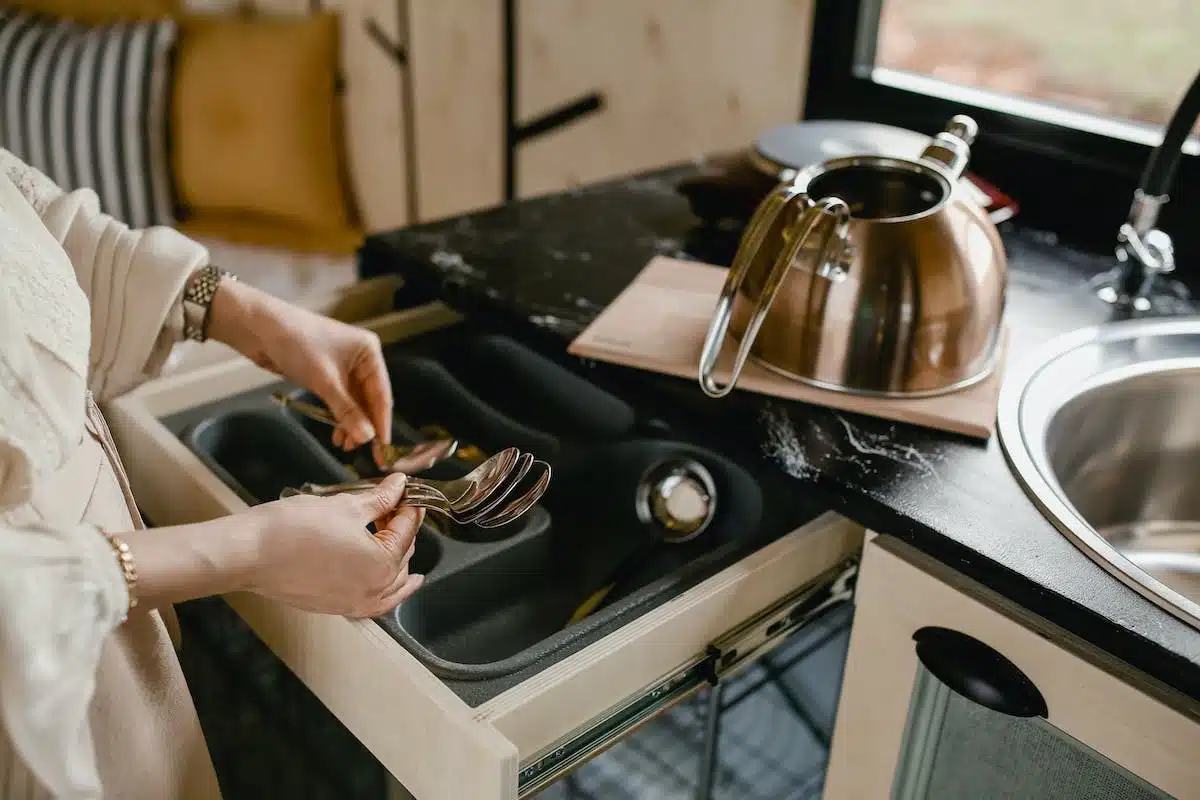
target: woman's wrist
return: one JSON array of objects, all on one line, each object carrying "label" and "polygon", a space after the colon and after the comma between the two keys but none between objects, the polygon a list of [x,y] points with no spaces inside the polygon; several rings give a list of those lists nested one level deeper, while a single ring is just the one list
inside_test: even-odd
[{"label": "woman's wrist", "polygon": [[270,296],[240,281],[223,281],[219,286],[210,306],[208,324],[208,337],[231,347],[251,359],[258,360],[261,354],[263,333],[268,330],[275,313],[275,300]]},{"label": "woman's wrist", "polygon": [[139,597],[138,576],[136,562],[132,554],[132,550],[122,536],[115,534],[105,534],[109,543],[123,578],[128,597],[127,612],[139,606]]},{"label": "woman's wrist", "polygon": [[126,546],[137,577],[136,588],[139,605],[153,608],[198,598],[244,590],[251,585],[260,560],[262,535],[261,522],[255,514],[237,514],[201,523],[125,532],[117,536]]}]

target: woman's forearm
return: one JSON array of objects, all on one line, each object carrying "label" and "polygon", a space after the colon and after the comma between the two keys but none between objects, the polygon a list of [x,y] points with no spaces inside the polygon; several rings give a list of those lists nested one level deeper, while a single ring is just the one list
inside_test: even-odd
[{"label": "woman's forearm", "polygon": [[256,362],[262,362],[262,351],[261,334],[267,318],[277,313],[278,299],[241,281],[226,280],[220,284],[210,306],[207,332],[209,337],[236,350]]},{"label": "woman's forearm", "polygon": [[136,593],[139,605],[150,608],[240,590],[248,585],[257,560],[259,535],[254,515],[240,514],[201,523],[141,530],[119,534],[129,547],[137,570]]}]

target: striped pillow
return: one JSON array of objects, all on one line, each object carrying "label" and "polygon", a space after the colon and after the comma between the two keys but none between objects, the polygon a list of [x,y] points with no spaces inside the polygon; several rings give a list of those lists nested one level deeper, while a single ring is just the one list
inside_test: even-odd
[{"label": "striped pillow", "polygon": [[0,8],[0,145],[46,174],[63,189],[94,188],[105,212],[135,228],[174,223],[168,135],[169,72],[178,29],[173,21],[128,22],[96,27]]}]

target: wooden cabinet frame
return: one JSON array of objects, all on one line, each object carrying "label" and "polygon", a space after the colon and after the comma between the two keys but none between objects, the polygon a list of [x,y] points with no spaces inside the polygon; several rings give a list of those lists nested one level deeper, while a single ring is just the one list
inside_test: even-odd
[{"label": "wooden cabinet frame", "polygon": [[994,649],[1018,667],[1043,694],[1049,711],[1046,720],[1054,727],[1170,795],[1183,798],[1200,794],[1200,713],[1197,705],[1148,680],[1101,652],[896,539],[869,533],[861,565],[855,614],[826,783],[826,800],[892,797],[893,777],[897,772],[918,662],[912,634],[923,627],[937,626],[963,632]]},{"label": "wooden cabinet frame", "polygon": [[[382,763],[389,773],[419,800],[513,800],[519,796],[519,771],[606,714],[705,655],[708,645],[810,582],[858,555],[862,541],[862,528],[830,512],[779,539],[605,637],[474,709],[465,703],[374,622],[307,613],[249,594],[233,594],[225,599],[273,651]],[[244,509],[246,504],[216,477],[161,421],[170,415],[278,381],[278,377],[237,356],[195,370],[153,381],[110,403],[105,409],[139,501],[155,524],[168,525],[202,521]],[[438,303],[385,315],[367,324],[389,343],[454,323],[459,317]]]}]

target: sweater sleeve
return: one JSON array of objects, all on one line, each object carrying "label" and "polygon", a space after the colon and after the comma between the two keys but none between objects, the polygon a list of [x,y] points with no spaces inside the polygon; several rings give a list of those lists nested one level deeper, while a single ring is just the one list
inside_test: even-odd
[{"label": "sweater sleeve", "polygon": [[60,528],[47,525],[29,510],[37,477],[52,464],[60,447],[51,432],[60,427],[51,409],[39,401],[48,391],[39,381],[30,343],[19,328],[13,302],[4,282],[0,280],[0,795],[8,796],[12,777],[27,768],[54,797],[99,797],[100,789],[88,712],[103,643],[122,620],[129,596],[116,558],[100,530],[86,523]]},{"label": "sweater sleeve", "polygon": [[[11,742],[13,753],[55,797],[99,797],[100,787],[89,715],[100,656],[105,640],[120,623],[129,596],[110,547],[100,532],[85,524],[62,530],[36,525],[0,526],[0,644],[0,727]],[[9,774],[4,745],[0,735],[0,773]]]},{"label": "sweater sleeve", "polygon": [[182,295],[188,276],[208,262],[207,249],[171,228],[158,226],[144,229],[132,229],[102,211],[96,193],[88,188],[66,192],[39,171],[0,148],[0,166],[21,191],[67,254],[91,306],[92,332],[88,384],[99,400],[106,399],[129,391],[161,370],[174,344],[182,339],[183,318]]}]

